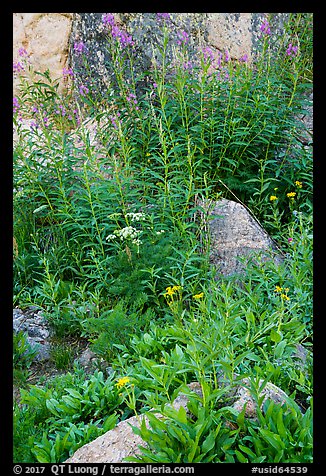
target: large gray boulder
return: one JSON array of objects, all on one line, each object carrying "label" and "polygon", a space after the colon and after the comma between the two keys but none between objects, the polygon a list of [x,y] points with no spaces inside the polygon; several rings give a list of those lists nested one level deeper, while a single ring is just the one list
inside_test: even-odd
[{"label": "large gray boulder", "polygon": [[245,272],[248,260],[253,260],[257,263],[260,260],[264,261],[272,259],[278,264],[282,261],[282,254],[275,243],[252,215],[246,207],[240,203],[226,199],[221,199],[215,202],[206,202],[203,206],[206,212],[206,226],[210,241],[210,262],[216,269],[218,275],[228,276],[235,275],[240,275]]}]

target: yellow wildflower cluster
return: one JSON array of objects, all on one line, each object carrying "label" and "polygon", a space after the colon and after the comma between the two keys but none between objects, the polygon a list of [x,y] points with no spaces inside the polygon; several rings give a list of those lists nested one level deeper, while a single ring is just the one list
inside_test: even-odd
[{"label": "yellow wildflower cluster", "polygon": [[[274,291],[278,293],[280,293],[280,297],[285,300],[290,300],[290,299],[287,294],[289,290],[289,288],[283,288],[277,285],[276,286]],[[283,291],[285,292],[282,292]]]},{"label": "yellow wildflower cluster", "polygon": [[193,299],[194,299],[198,300],[203,298],[204,297],[204,293],[202,291],[201,293],[193,295]]},{"label": "yellow wildflower cluster", "polygon": [[164,297],[171,296],[175,295],[177,291],[181,290],[183,288],[180,286],[176,285],[172,287],[170,286],[169,285],[166,289],[166,291],[163,295]]},{"label": "yellow wildflower cluster", "polygon": [[[296,192],[288,192],[287,195],[288,198],[292,199],[296,196]],[[296,179],[295,184],[298,188],[302,188],[302,182],[301,182],[297,180]],[[272,201],[272,202],[277,200],[279,198],[275,195],[271,195],[269,199]],[[274,191],[276,191],[278,190],[277,186],[275,189],[274,187]]]},{"label": "yellow wildflower cluster", "polygon": [[117,388],[117,389],[121,389],[123,387],[129,382],[130,382],[130,378],[128,377],[123,377],[118,380],[119,381],[115,384]]}]

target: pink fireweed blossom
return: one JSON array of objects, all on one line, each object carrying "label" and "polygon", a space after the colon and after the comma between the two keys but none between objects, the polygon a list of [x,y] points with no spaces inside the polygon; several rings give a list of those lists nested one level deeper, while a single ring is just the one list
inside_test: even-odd
[{"label": "pink fireweed blossom", "polygon": [[79,92],[81,96],[84,96],[89,93],[89,90],[86,86],[82,85],[79,88]]},{"label": "pink fireweed blossom", "polygon": [[79,42],[75,42],[74,45],[74,51],[79,55],[86,52],[86,48],[85,44],[81,41]]},{"label": "pink fireweed blossom", "polygon": [[243,62],[247,62],[248,60],[248,54],[246,54],[242,56],[239,60],[239,61]]},{"label": "pink fireweed blossom", "polygon": [[260,26],[260,30],[263,34],[268,35],[272,34],[271,33],[269,22],[265,19],[261,25]]},{"label": "pink fireweed blossom", "polygon": [[20,108],[19,102],[17,97],[13,97],[13,110],[14,114],[17,113]]},{"label": "pink fireweed blossom", "polygon": [[107,27],[110,26],[114,26],[115,22],[114,15],[110,13],[106,13],[102,15],[102,21],[103,25]]},{"label": "pink fireweed blossom", "polygon": [[295,56],[297,54],[298,50],[298,46],[293,46],[291,42],[288,46],[287,51],[286,49],[286,54],[289,56]]},{"label": "pink fireweed blossom", "polygon": [[62,73],[64,78],[66,78],[70,76],[72,78],[74,78],[74,73],[72,69],[70,68],[63,68]]},{"label": "pink fireweed blossom", "polygon": [[112,25],[111,28],[111,34],[113,38],[117,39],[122,47],[125,48],[129,45],[132,46],[134,45],[134,40],[133,42],[132,37],[125,32],[120,29],[117,25]]},{"label": "pink fireweed blossom", "polygon": [[18,74],[25,70],[24,65],[20,62],[15,62],[17,63],[13,63],[13,72]]},{"label": "pink fireweed blossom", "polygon": [[203,57],[204,55],[204,59],[206,62],[209,58],[210,61],[213,61],[214,57],[214,54],[210,47],[205,47],[202,49]]},{"label": "pink fireweed blossom", "polygon": [[189,40],[189,36],[187,32],[185,31],[180,31],[182,32],[178,32],[178,37],[177,44],[179,45],[183,45],[187,44]]},{"label": "pink fireweed blossom", "polygon": [[18,53],[20,57],[26,57],[28,56],[28,52],[25,50],[27,49],[25,49],[21,47],[20,49],[19,47]]},{"label": "pink fireweed blossom", "polygon": [[225,62],[229,62],[230,58],[230,57],[229,53],[227,49],[225,49]]},{"label": "pink fireweed blossom", "polygon": [[157,13],[156,16],[157,14],[157,19],[161,21],[161,20],[163,21],[167,21],[167,22],[171,21],[170,14],[168,13]]}]

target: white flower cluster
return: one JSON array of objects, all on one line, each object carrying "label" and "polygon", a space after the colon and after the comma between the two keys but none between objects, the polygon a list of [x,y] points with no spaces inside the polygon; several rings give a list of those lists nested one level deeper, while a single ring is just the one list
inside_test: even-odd
[{"label": "white flower cluster", "polygon": [[156,235],[160,235],[166,231],[162,229],[162,230],[156,232]]},{"label": "white flower cluster", "polygon": [[127,226],[119,230],[115,230],[113,235],[112,233],[105,238],[109,241],[111,241],[119,237],[121,241],[129,239],[133,242],[131,243],[138,245],[142,244],[141,240],[139,238],[139,234],[142,232],[131,226]]},{"label": "white flower cluster", "polygon": [[140,221],[140,220],[144,221],[146,218],[145,214],[144,214],[140,212],[136,213],[130,212],[126,214],[126,217],[129,217],[131,221]]}]

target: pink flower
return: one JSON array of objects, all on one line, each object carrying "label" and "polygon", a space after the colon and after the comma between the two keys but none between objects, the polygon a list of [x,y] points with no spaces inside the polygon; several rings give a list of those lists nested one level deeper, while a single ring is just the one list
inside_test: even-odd
[{"label": "pink flower", "polygon": [[266,35],[270,35],[271,32],[269,22],[265,19],[261,25],[260,27],[260,31]]},{"label": "pink flower", "polygon": [[88,94],[89,90],[86,86],[82,85],[79,88],[79,92],[81,96],[86,96],[84,95]]},{"label": "pink flower", "polygon": [[21,48],[18,50],[18,53],[20,57],[24,57],[28,56],[28,54],[26,50],[27,49]]},{"label": "pink flower", "polygon": [[81,55],[82,53],[86,52],[86,48],[85,44],[81,41],[79,42],[75,42],[74,45],[74,50],[77,54]]}]

